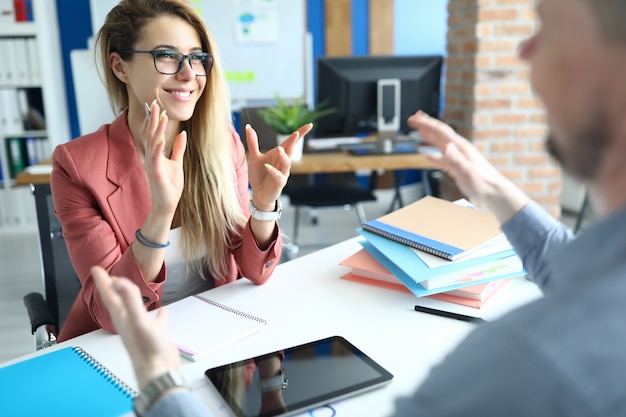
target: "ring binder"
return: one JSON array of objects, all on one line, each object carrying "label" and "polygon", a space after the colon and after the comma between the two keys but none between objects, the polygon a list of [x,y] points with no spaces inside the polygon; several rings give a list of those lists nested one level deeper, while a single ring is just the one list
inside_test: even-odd
[{"label": "ring binder", "polygon": [[73,347],[73,350],[87,363],[96,370],[103,376],[112,384],[119,389],[121,393],[131,400],[139,394],[136,391],[110,371],[92,356],[80,347]]},{"label": "ring binder", "polygon": [[219,303],[215,301],[206,298],[199,295],[195,295],[195,297],[212,305],[235,314],[261,323],[266,324],[266,320],[250,314]]}]

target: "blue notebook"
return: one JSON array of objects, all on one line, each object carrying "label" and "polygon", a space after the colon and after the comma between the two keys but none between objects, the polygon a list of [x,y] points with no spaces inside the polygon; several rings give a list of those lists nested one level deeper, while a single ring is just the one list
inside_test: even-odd
[{"label": "blue notebook", "polygon": [[138,394],[109,371],[80,347],[66,347],[0,369],[0,392],[3,398],[2,405],[3,415],[12,416],[47,416],[79,417],[120,416],[133,410],[133,398]]},{"label": "blue notebook", "polygon": [[503,274],[496,277],[492,275],[484,279],[478,279],[439,287],[433,284],[434,289],[426,289],[420,282],[427,280],[436,281],[438,277],[464,269],[478,268],[485,262],[508,258],[516,255],[515,250],[508,250],[483,257],[470,259],[462,262],[431,269],[413,252],[411,248],[358,228],[359,233],[368,240],[360,242],[364,248],[418,297],[426,296],[469,286],[476,285],[492,281],[496,279],[504,279],[523,275],[527,272],[523,269],[517,272]]}]

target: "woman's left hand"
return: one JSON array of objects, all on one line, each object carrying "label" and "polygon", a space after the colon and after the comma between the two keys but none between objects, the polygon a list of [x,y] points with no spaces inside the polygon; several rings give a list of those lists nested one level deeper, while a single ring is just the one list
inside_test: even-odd
[{"label": "woman's left hand", "polygon": [[287,182],[290,173],[291,163],[290,156],[297,142],[302,139],[312,129],[312,124],[309,123],[300,127],[298,130],[294,132],[278,146],[265,153],[260,153],[257,134],[253,128],[249,125],[246,126],[246,140],[248,147],[248,164],[249,180],[253,193],[255,206],[261,210],[266,211],[273,211],[275,207],[275,202],[279,197]]}]

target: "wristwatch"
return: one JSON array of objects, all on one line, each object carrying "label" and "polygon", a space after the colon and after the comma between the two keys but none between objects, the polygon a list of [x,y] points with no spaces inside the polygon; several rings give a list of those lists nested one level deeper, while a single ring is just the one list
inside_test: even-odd
[{"label": "wristwatch", "polygon": [[276,200],[276,204],[274,212],[265,212],[260,210],[254,206],[252,199],[250,199],[249,204],[249,210],[253,218],[258,220],[265,221],[276,221],[280,219],[282,214],[282,204],[280,199]]},{"label": "wristwatch", "polygon": [[288,385],[288,381],[287,379],[285,370],[281,368],[279,374],[272,377],[260,380],[260,389],[263,394],[267,392],[272,391],[279,389],[286,389]]},{"label": "wristwatch", "polygon": [[134,400],[134,409],[135,413],[138,417],[142,417],[157,400],[167,391],[173,388],[179,388],[177,387],[187,388],[181,374],[176,371],[168,371],[151,381]]}]

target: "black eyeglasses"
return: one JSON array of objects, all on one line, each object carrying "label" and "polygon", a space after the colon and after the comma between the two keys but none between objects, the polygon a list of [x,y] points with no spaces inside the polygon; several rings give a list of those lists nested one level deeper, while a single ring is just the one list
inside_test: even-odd
[{"label": "black eyeglasses", "polygon": [[188,61],[196,76],[205,76],[209,74],[213,65],[213,55],[203,52],[186,55],[174,50],[164,50],[158,49],[149,51],[137,50],[119,50],[118,53],[124,54],[143,53],[152,55],[156,71],[165,75],[174,75],[181,71],[184,62]]}]

